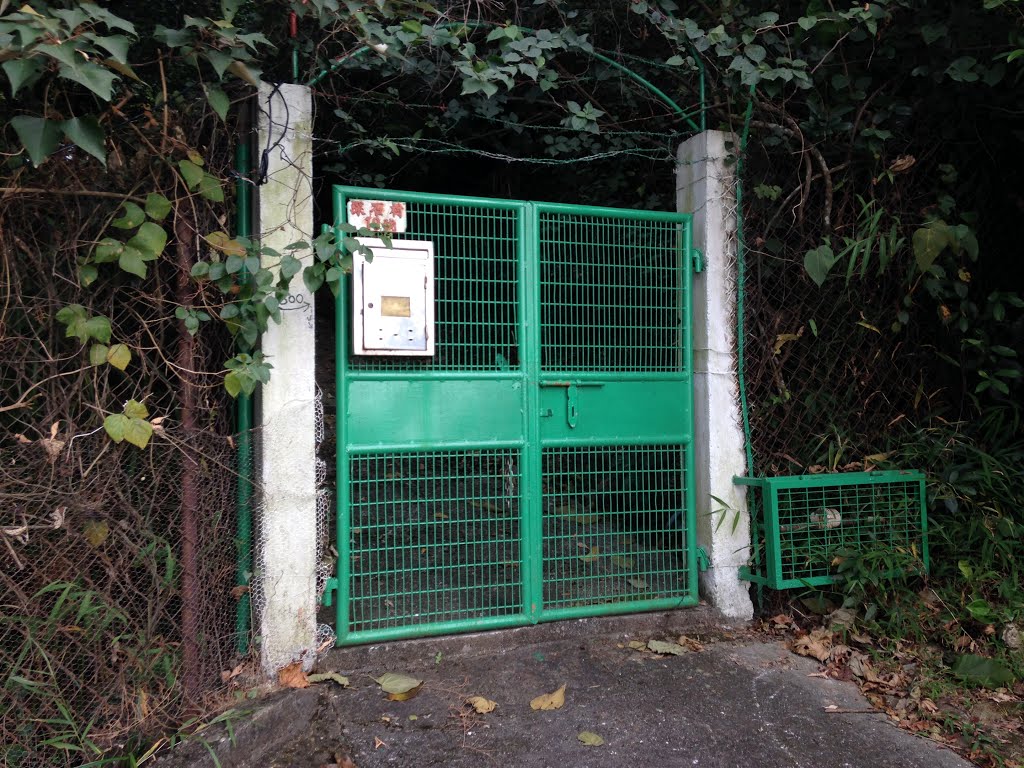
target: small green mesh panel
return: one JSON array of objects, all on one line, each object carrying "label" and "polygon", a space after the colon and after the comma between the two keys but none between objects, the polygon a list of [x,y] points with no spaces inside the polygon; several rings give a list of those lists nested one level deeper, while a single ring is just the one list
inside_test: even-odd
[{"label": "small green mesh panel", "polygon": [[679,223],[668,221],[643,221],[542,211],[539,216],[541,285],[541,364],[543,370],[604,371],[681,371],[684,367],[681,340],[686,309],[682,304],[682,278]]},{"label": "small green mesh panel", "polygon": [[759,548],[752,571],[754,580],[779,589],[798,586],[827,584],[836,580],[836,555],[880,549],[906,553],[920,560],[927,567],[927,524],[924,506],[922,474],[913,472],[885,472],[762,478],[749,482],[759,491],[753,500],[755,543]]},{"label": "small green mesh panel", "polygon": [[543,575],[545,608],[579,606],[627,600],[646,600],[687,595],[686,571],[685,486],[683,447],[676,446],[589,447],[550,448],[543,451]]},{"label": "small green mesh panel", "polygon": [[350,619],[352,632],[518,613],[521,609],[518,504],[519,464],[516,450],[427,452],[359,456],[351,458],[350,551]]},{"label": "small green mesh panel", "polygon": [[435,312],[436,354],[429,358],[399,358],[352,356],[349,364],[352,370],[406,370],[429,371],[471,370],[505,370],[519,365],[517,259],[518,212],[514,209],[492,208],[475,205],[455,205],[408,201],[408,231],[395,236],[400,239],[433,241],[435,250]]}]

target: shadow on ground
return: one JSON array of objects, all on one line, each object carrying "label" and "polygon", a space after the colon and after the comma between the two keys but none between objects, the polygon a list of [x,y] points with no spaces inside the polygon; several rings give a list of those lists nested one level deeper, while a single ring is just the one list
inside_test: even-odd
[{"label": "shadow on ground", "polygon": [[[699,610],[564,623],[467,637],[437,639],[332,651],[318,667],[348,676],[350,688],[328,683],[277,694],[255,705],[254,712],[233,722],[233,736],[208,730],[204,743],[189,743],[160,757],[157,766],[214,765],[213,753],[225,767],[396,766],[475,768],[488,765],[561,768],[650,766],[857,768],[951,768],[971,765],[943,747],[898,729],[869,707],[855,685],[819,676],[816,662],[792,654],[779,642],[764,642],[748,633],[715,627],[712,616]],[[405,673],[425,681],[419,694],[406,702],[389,701],[373,679],[387,672]],[[669,657],[639,652],[628,645],[653,639],[674,641],[682,634],[699,639],[703,649]],[[565,684],[565,706],[551,711],[532,711],[530,701]],[[464,702],[473,695],[498,702],[493,712],[479,715]],[[577,736],[587,730],[605,740],[601,746],[585,746]]]}]

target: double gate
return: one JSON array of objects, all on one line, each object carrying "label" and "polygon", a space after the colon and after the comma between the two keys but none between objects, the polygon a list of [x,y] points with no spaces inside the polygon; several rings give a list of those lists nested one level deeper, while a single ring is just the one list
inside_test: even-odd
[{"label": "double gate", "polygon": [[672,608],[696,604],[696,547],[692,475],[691,224],[690,215],[334,187],[335,225],[345,222],[349,200],[375,198],[403,204],[408,226],[394,241],[430,241],[433,251],[432,355],[419,357],[354,354],[351,286],[343,286],[337,302],[337,577],[333,584],[338,644],[505,627],[565,618]]}]

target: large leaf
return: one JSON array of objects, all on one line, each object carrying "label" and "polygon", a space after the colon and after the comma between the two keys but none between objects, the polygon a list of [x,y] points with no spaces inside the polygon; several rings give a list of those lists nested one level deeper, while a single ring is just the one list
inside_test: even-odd
[{"label": "large leaf", "polygon": [[830,270],[838,260],[829,245],[823,244],[817,248],[809,251],[805,254],[804,261],[804,265],[808,274],[815,283],[820,287],[825,281]]},{"label": "large leaf", "polygon": [[148,193],[145,205],[145,213],[151,218],[157,221],[162,221],[168,214],[171,210],[172,206],[171,202],[163,195],[156,193]]},{"label": "large leaf", "polygon": [[972,654],[966,654],[958,658],[952,669],[953,673],[968,682],[979,684],[988,687],[999,687],[1013,682],[1014,674],[1006,665],[997,660]]},{"label": "large leaf", "polygon": [[150,261],[156,259],[162,253],[167,241],[167,234],[163,228],[152,222],[145,222],[140,227],[137,233],[128,242],[127,246],[135,248],[142,252],[144,261]]},{"label": "large leaf", "polygon": [[94,261],[97,263],[107,263],[117,261],[123,251],[124,247],[124,243],[112,238],[108,237],[102,239],[97,246],[94,255]]},{"label": "large leaf", "polygon": [[105,418],[103,426],[106,432],[115,443],[123,442],[125,433],[130,421],[128,417],[123,414],[111,414]]},{"label": "large leaf", "polygon": [[93,36],[94,42],[108,51],[118,63],[125,64],[127,60],[130,43],[129,39],[123,35],[114,35],[110,36]]},{"label": "large leaf", "polygon": [[148,422],[139,418],[131,418],[124,432],[124,439],[139,448],[144,449],[148,443],[153,433],[153,426]]},{"label": "large leaf", "polygon": [[130,399],[125,403],[124,412],[127,417],[135,419],[146,419],[149,415],[148,410],[144,404],[134,399]]},{"label": "large leaf", "polygon": [[19,89],[30,82],[41,72],[41,67],[37,58],[29,58],[27,59],[13,59],[3,62],[1,66],[8,78],[11,87],[12,97],[16,96]]},{"label": "large leaf", "polygon": [[199,192],[201,196],[213,202],[224,202],[224,195],[220,181],[208,173],[205,172],[199,184]]},{"label": "large leaf", "polygon": [[922,272],[926,272],[932,265],[938,256],[945,248],[953,243],[954,235],[949,225],[942,221],[936,220],[929,223],[915,231],[912,238],[912,244],[917,265]]},{"label": "large leaf", "polygon": [[226,122],[227,113],[230,105],[229,99],[223,90],[217,86],[213,85],[204,85],[207,101],[221,120]]},{"label": "large leaf", "polygon": [[133,229],[139,226],[145,219],[145,214],[142,208],[133,202],[128,201],[123,204],[124,215],[112,221],[111,225],[120,229]]},{"label": "large leaf", "polygon": [[105,133],[94,116],[89,116],[66,120],[62,125],[63,131],[68,140],[72,142],[97,159],[106,167]]},{"label": "large leaf", "polygon": [[38,167],[56,150],[59,138],[59,123],[39,117],[23,116],[15,116],[10,122],[33,164]]},{"label": "large leaf", "polygon": [[145,262],[144,254],[137,249],[133,247],[126,245],[119,256],[118,262],[121,269],[142,278],[147,277],[147,268]]},{"label": "large leaf", "polygon": [[200,184],[204,177],[204,171],[196,164],[189,160],[179,160],[178,167],[190,191]]},{"label": "large leaf", "polygon": [[62,65],[59,69],[59,73],[62,77],[79,83],[89,89],[105,102],[111,101],[113,83],[115,79],[115,75],[106,69],[90,62],[76,62],[74,66]]}]

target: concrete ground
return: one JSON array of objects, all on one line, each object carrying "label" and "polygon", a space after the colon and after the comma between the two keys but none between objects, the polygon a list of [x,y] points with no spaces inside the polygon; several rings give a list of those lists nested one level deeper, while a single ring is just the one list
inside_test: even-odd
[{"label": "concrete ground", "polygon": [[[853,684],[816,676],[817,662],[791,654],[780,642],[764,642],[746,632],[723,629],[705,609],[571,622],[492,633],[334,650],[318,664],[319,671],[336,671],[350,678],[349,689],[330,683],[278,693],[256,704],[252,713],[232,721],[233,738],[213,728],[203,734],[203,743],[189,742],[158,757],[157,766],[215,765],[210,755],[216,753],[221,766],[368,768],[390,766],[477,768],[485,765],[546,768],[701,766],[707,768],[776,766],[798,768],[951,768],[972,765],[945,748],[892,726],[884,715],[874,713]],[[389,701],[373,679],[387,672],[403,673],[425,681],[418,695],[406,701]],[[674,641],[681,635],[700,639],[703,650],[661,657],[631,649],[629,643],[657,639]],[[564,707],[548,711],[532,711],[530,700],[566,685]],[[492,713],[478,714],[463,702],[472,695],[498,702]],[[577,736],[587,730],[605,740],[601,746],[585,746]]]}]

